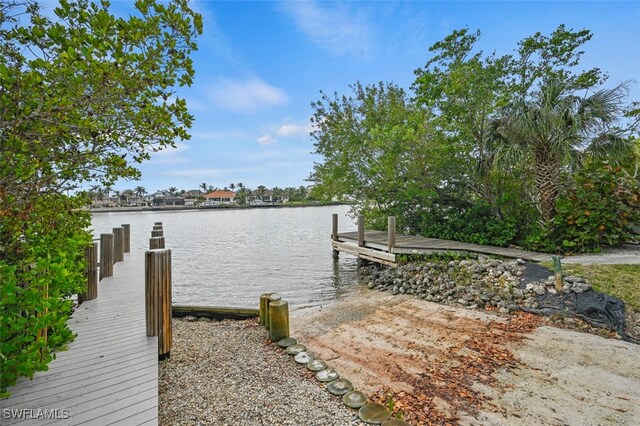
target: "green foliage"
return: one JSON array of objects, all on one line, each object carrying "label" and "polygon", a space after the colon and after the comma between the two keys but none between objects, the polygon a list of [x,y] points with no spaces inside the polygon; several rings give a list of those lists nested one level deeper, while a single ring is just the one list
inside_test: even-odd
[{"label": "green foliage", "polygon": [[538,33],[521,40],[514,55],[485,54],[476,47],[481,34],[467,29],[456,30],[430,48],[431,56],[423,67],[415,71],[416,79],[412,86],[415,96],[410,99],[402,88],[388,82],[366,87],[356,83],[350,96],[325,96],[314,104],[316,153],[324,157],[324,162],[315,165],[311,180],[316,182],[315,194],[325,199],[337,199],[353,202],[354,214],[364,214],[369,228],[386,229],[386,216],[395,215],[400,232],[493,245],[528,244],[543,247],[548,236],[538,229],[542,219],[548,224],[554,217],[557,197],[564,194],[563,177],[566,172],[579,171],[585,162],[603,159],[621,164],[637,176],[638,156],[631,155],[640,119],[638,104],[626,105],[627,83],[608,89],[598,89],[607,77],[598,68],[580,69],[581,47],[592,38],[589,30],[574,31],[561,25],[549,35]]},{"label": "green foliage", "polygon": [[564,253],[598,251],[602,245],[614,245],[633,240],[634,236],[632,226],[640,222],[640,184],[637,179],[631,177],[620,167],[613,167],[607,164],[597,163],[584,168],[576,174],[566,193],[558,199],[556,207],[557,214],[550,225],[532,236],[529,241],[531,246],[548,251],[556,251]]},{"label": "green foliage", "polygon": [[499,218],[492,215],[488,206],[478,203],[465,210],[432,210],[421,226],[423,236],[487,245],[506,246],[515,239],[517,233],[516,218]]},{"label": "green foliage", "polygon": [[136,178],[140,173],[133,165],[149,158],[149,153],[175,144],[175,140],[187,139],[192,120],[184,100],[175,95],[175,86],[191,85],[194,72],[189,54],[196,48],[195,38],[201,31],[201,17],[188,8],[186,0],[163,2],[136,0],[136,16],[118,17],[110,13],[108,1],[96,2],[60,0],[54,21],[39,14],[36,1],[10,2],[0,8],[0,213],[0,272],[1,296],[0,388],[3,395],[19,376],[31,377],[35,371],[45,370],[54,350],[67,344],[73,337],[66,325],[72,306],[70,296],[78,293],[83,285],[83,250],[90,241],[88,214],[80,210],[91,200],[82,193],[72,197],[63,194],[85,182],[102,183],[106,195],[117,178]]},{"label": "green foliage", "polygon": [[[46,370],[46,365],[52,358],[53,351],[71,340],[72,335],[65,323],[71,313],[72,303],[70,296],[79,293],[84,283],[83,273],[84,267],[83,249],[90,243],[90,237],[84,230],[90,223],[89,213],[77,210],[86,200],[55,194],[46,194],[37,197],[26,206],[23,201],[9,195],[5,210],[1,211],[0,230],[0,275],[2,305],[0,309],[0,372],[0,393],[5,393],[8,386],[14,383],[19,376],[31,377],[35,371]],[[47,339],[37,336],[41,330],[47,330]]]}]

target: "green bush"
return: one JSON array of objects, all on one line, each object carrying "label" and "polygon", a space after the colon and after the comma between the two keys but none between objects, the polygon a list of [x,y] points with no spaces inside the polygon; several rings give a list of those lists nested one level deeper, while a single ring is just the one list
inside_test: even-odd
[{"label": "green bush", "polygon": [[576,173],[565,194],[558,197],[555,217],[545,229],[541,228],[529,237],[529,243],[532,248],[545,251],[566,253],[599,251],[602,246],[611,246],[634,240],[634,234],[632,226],[640,222],[640,185],[637,179],[629,176],[622,168],[600,163],[588,166]]},{"label": "green bush", "polygon": [[475,204],[466,209],[431,210],[422,221],[422,235],[429,237],[486,245],[505,246],[513,242],[517,234],[516,220],[512,218],[505,218],[501,219],[495,216],[485,204]]},{"label": "green bush", "polygon": [[76,209],[83,202],[78,198],[72,198],[57,194],[38,195],[29,208],[20,200],[9,197],[3,205],[7,208],[0,212],[0,276],[1,290],[0,327],[0,394],[7,396],[7,387],[13,385],[20,376],[32,377],[35,372],[47,370],[47,364],[53,357],[53,351],[71,341],[73,336],[66,323],[72,311],[71,295],[76,294],[84,287],[83,273],[84,265],[83,249],[90,243],[91,236],[84,230],[90,225],[89,214]]}]

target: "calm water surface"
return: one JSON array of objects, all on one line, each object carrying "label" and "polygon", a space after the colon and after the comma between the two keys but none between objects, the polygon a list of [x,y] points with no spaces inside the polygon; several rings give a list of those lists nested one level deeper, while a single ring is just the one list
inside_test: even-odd
[{"label": "calm water surface", "polygon": [[330,241],[332,213],[339,213],[339,232],[357,230],[355,223],[347,216],[348,206],[322,206],[324,207],[269,208],[192,211],[172,211],[94,213],[93,218],[93,231],[95,238],[124,223],[131,224],[131,249],[143,251],[148,249],[148,241],[154,222],[162,221],[167,248],[172,249],[173,303],[187,305],[256,307],[261,293],[277,292],[294,307],[326,303],[357,289],[356,262],[354,257],[342,253],[338,262],[333,261]]}]

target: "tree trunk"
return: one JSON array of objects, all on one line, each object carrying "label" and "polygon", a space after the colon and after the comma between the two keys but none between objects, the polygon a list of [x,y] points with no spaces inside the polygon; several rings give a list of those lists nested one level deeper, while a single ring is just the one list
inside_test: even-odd
[{"label": "tree trunk", "polygon": [[548,146],[543,148],[536,150],[535,157],[535,181],[539,199],[539,206],[541,214],[545,224],[550,222],[555,216],[555,205],[559,190],[560,161]]}]

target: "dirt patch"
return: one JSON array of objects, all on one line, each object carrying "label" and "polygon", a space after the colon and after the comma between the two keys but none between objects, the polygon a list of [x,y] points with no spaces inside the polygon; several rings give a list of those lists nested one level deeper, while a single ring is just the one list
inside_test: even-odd
[{"label": "dirt patch", "polygon": [[[410,297],[363,290],[361,293],[328,307],[294,312],[291,320],[292,334],[353,382],[354,386],[403,415],[405,420],[413,424],[521,424],[538,424],[631,424],[640,414],[640,379],[637,364],[640,359],[640,347],[632,344],[550,327],[536,328],[542,320],[536,316],[524,314],[509,317],[432,303]],[[610,397],[594,398],[606,388],[611,393]]]}]

